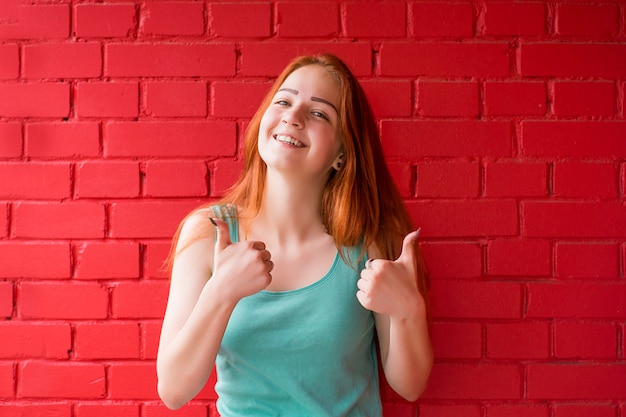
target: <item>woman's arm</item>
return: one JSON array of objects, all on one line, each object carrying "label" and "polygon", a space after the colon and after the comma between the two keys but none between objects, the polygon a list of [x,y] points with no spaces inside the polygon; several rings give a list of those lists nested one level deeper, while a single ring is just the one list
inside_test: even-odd
[{"label": "woman's arm", "polygon": [[[377,259],[367,262],[366,269],[362,271],[361,278],[358,283],[359,291],[357,295],[362,305],[374,312],[379,343],[382,366],[388,383],[398,394],[410,401],[416,400],[426,388],[433,362],[433,352],[430,340],[425,302],[417,286],[417,269],[414,253],[414,246],[417,240],[418,232],[413,232],[405,237],[401,256],[395,261]],[[375,247],[368,248],[368,254],[374,258],[381,255]]]},{"label": "woman's arm", "polygon": [[[238,301],[245,296],[257,292],[269,284],[272,265],[263,242],[244,242],[232,244],[228,236],[228,227],[225,222],[217,220],[218,240],[213,233],[193,242],[176,255],[173,266],[169,298],[162,328],[157,360],[158,392],[164,403],[171,409],[177,409],[193,398],[204,386],[214,367],[216,357],[230,316]],[[194,215],[189,218],[182,227],[178,247],[188,244],[196,228],[204,226],[209,217]]]}]

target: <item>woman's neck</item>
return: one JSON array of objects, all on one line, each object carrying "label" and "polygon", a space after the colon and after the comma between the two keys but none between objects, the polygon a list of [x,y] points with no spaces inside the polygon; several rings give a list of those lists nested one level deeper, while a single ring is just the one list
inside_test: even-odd
[{"label": "woman's neck", "polygon": [[291,178],[268,171],[264,192],[263,201],[259,213],[252,222],[252,229],[255,234],[273,235],[277,242],[285,244],[302,241],[325,232],[320,212],[323,184],[315,184],[311,182],[304,182],[299,179]]}]

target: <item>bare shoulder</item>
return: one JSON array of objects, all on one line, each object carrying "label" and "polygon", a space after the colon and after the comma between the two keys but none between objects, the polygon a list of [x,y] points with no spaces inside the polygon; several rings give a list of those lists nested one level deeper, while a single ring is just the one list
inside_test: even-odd
[{"label": "bare shoulder", "polygon": [[209,219],[211,212],[209,209],[200,209],[189,215],[182,224],[178,241],[176,246],[172,274],[173,281],[180,275],[198,275],[208,277],[212,268],[213,260],[213,254],[215,242],[215,229]]}]

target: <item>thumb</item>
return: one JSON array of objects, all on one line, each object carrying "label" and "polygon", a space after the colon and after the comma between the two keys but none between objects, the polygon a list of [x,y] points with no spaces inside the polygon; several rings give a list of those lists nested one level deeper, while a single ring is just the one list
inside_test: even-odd
[{"label": "thumb", "polygon": [[216,229],[216,237],[215,250],[216,252],[221,251],[227,247],[232,243],[230,239],[229,229],[228,225],[225,221],[216,218],[210,217],[209,220],[215,225]]},{"label": "thumb", "polygon": [[406,235],[403,241],[402,251],[397,261],[402,262],[409,262],[414,266],[415,256],[415,247],[422,228],[420,228]]}]

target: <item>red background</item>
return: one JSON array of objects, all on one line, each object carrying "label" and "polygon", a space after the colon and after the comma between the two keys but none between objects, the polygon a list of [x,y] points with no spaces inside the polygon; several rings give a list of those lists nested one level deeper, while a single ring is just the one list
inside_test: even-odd
[{"label": "red background", "polygon": [[220,196],[239,173],[242,132],[272,80],[294,55],[329,50],[349,63],[369,94],[381,131],[386,157],[416,224],[422,227],[422,245],[432,273],[433,339],[437,359],[427,391],[416,404],[404,403],[384,389],[386,416],[438,417],[626,417],[626,160],[626,3],[611,0],[558,2],[412,1],[155,1],[3,0],[0,9],[0,317],[0,416],[101,417],[217,416],[211,387],[174,415],[158,401],[154,359],[169,283],[160,269],[175,228],[185,214],[200,203]]}]

